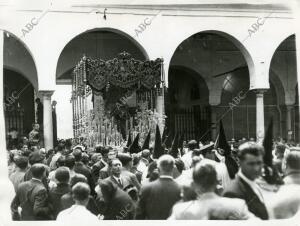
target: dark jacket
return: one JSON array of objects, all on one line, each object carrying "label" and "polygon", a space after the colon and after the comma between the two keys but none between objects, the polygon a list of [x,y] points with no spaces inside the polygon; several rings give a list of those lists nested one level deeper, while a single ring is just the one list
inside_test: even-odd
[{"label": "dark jacket", "polygon": [[49,220],[53,219],[52,209],[51,205],[49,201],[48,193],[43,183],[35,179],[30,180],[22,183],[18,187],[16,195],[11,205],[11,209],[13,213],[14,220],[16,220],[18,215],[18,207],[20,206],[22,209],[21,216],[21,220]]},{"label": "dark jacket", "polygon": [[[48,192],[49,190],[49,186],[47,180],[47,179],[49,175],[49,171],[50,171],[48,166],[45,165],[46,171],[46,177],[43,178],[42,181],[44,185],[47,190]],[[24,176],[24,181],[28,181],[32,179],[32,177],[31,166],[26,172]]]},{"label": "dark jacket", "polygon": [[133,202],[129,195],[125,192],[119,188],[117,188],[112,198],[106,204],[106,206],[104,214],[104,220],[130,220],[134,219],[135,215],[135,207]]},{"label": "dark jacket", "polygon": [[256,216],[264,220],[265,220],[269,218],[265,204],[261,202],[259,198],[248,184],[241,177],[237,176],[236,177],[235,179],[228,188],[224,191],[223,195],[224,197],[235,198],[239,198],[245,200],[246,203],[250,212],[251,212]]},{"label": "dark jacket", "polygon": [[180,200],[180,188],[178,184],[174,180],[170,178],[160,178],[156,180],[147,184],[141,188],[140,196],[140,200],[138,206],[137,219],[148,219],[155,220],[166,219],[170,216],[172,208],[175,203]]},{"label": "dark jacket", "polygon": [[[125,188],[129,185],[137,186],[136,185],[137,182],[138,185],[138,182],[136,178],[135,177],[136,181],[136,182],[135,184],[132,178],[127,175],[125,175],[121,173],[120,179],[121,179],[122,184],[119,184],[117,180],[112,176],[110,176],[104,179],[106,181],[108,180],[112,182],[118,186],[119,188],[123,190]],[[134,173],[133,176],[135,176]],[[139,189],[139,187],[136,188]]]},{"label": "dark jacket", "polygon": [[92,177],[91,170],[85,165],[81,162],[76,162],[74,168],[74,170],[75,172],[83,175],[87,178],[89,186],[90,186],[92,196],[93,195],[95,195],[95,190],[94,192],[95,185],[94,181]]},{"label": "dark jacket", "polygon": [[50,188],[49,196],[51,201],[53,205],[54,218],[56,219],[56,218],[58,214],[62,209],[61,198],[63,195],[71,191],[69,184],[62,183],[58,183],[57,185],[58,186],[51,189]]},{"label": "dark jacket", "polygon": [[106,166],[102,161],[98,161],[98,162],[94,164],[91,168],[91,172],[93,180],[95,184],[97,183],[100,175],[100,170]]},{"label": "dark jacket", "polygon": [[138,191],[139,190],[140,190],[141,185],[137,178],[135,174],[125,169],[124,168],[121,172],[121,177],[124,178],[124,179],[128,185],[132,185],[136,187]]},{"label": "dark jacket", "polygon": [[99,179],[100,181],[105,179],[105,178],[109,177],[110,173],[109,172],[108,165],[104,167],[99,171]]}]

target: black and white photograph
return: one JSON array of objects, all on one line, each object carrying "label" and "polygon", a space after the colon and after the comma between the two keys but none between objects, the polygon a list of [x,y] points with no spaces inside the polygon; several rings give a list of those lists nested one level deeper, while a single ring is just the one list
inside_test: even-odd
[{"label": "black and white photograph", "polygon": [[194,224],[216,223],[230,225],[232,221],[260,225],[269,222],[284,225],[296,225],[300,217],[300,110],[299,105],[300,81],[300,0],[81,0],[0,0],[0,225],[22,225],[29,221],[31,225],[114,225],[118,220],[131,225],[149,222],[186,225],[195,220]]}]

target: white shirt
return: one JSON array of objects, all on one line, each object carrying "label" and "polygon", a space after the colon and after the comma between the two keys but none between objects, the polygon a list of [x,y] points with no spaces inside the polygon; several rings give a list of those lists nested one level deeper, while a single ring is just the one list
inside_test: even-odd
[{"label": "white shirt", "polygon": [[264,199],[260,188],[258,184],[254,181],[249,179],[243,174],[241,170],[239,170],[238,174],[251,188],[258,197],[260,200],[260,201],[264,203]]},{"label": "white shirt", "polygon": [[165,178],[172,179],[173,181],[173,177],[168,175],[160,175],[160,178]]},{"label": "white shirt", "polygon": [[147,166],[146,160],[145,162],[143,159],[141,159],[138,164],[137,166],[137,170],[143,173],[146,171],[147,171],[149,163],[148,164]]},{"label": "white shirt", "polygon": [[118,177],[114,176],[113,177],[119,184],[123,186],[123,182],[121,178],[122,177]]},{"label": "white shirt", "polygon": [[219,162],[225,163],[225,157],[219,154],[217,150],[215,152],[216,157],[221,161]]},{"label": "white shirt", "polygon": [[192,163],[192,155],[193,151],[191,150],[187,152],[187,153],[183,155],[181,159],[184,163],[185,167],[185,169],[189,169],[191,167]]},{"label": "white shirt", "polygon": [[69,208],[60,212],[57,217],[57,221],[67,222],[70,223],[74,223],[77,225],[81,224],[86,225],[90,223],[99,223],[99,219],[93,214],[88,210],[87,210],[85,206],[74,204],[76,205],[73,205]]},{"label": "white shirt", "polygon": [[61,152],[57,152],[52,158],[50,163],[49,166],[51,170],[55,170],[57,168],[56,165],[57,160],[62,156]]}]

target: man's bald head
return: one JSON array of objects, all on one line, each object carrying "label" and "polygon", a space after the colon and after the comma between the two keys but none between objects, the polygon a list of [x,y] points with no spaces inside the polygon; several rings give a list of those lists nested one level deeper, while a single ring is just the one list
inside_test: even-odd
[{"label": "man's bald head", "polygon": [[172,175],[173,173],[174,166],[175,164],[175,160],[171,155],[165,154],[166,155],[162,155],[158,160],[158,166],[160,173],[160,175]]}]

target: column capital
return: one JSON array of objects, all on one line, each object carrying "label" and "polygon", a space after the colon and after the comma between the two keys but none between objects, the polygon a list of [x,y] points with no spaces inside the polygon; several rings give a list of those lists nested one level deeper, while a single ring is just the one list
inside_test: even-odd
[{"label": "column capital", "polygon": [[52,95],[54,92],[54,90],[40,90],[39,93],[44,96],[52,96]]},{"label": "column capital", "polygon": [[262,95],[269,90],[267,89],[253,89],[254,92],[258,95]]},{"label": "column capital", "polygon": [[54,92],[53,90],[43,90],[39,91],[39,92],[42,96],[44,99],[50,99]]}]

